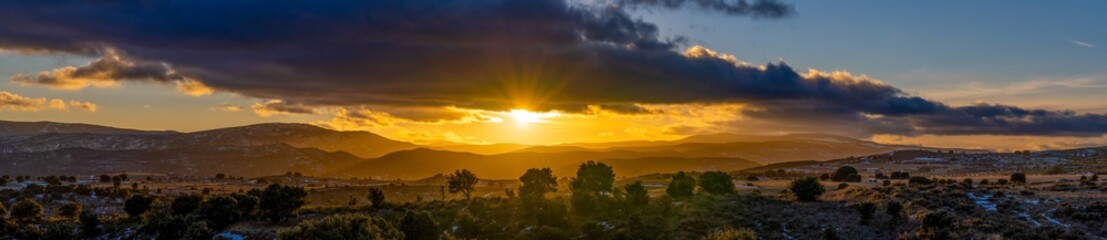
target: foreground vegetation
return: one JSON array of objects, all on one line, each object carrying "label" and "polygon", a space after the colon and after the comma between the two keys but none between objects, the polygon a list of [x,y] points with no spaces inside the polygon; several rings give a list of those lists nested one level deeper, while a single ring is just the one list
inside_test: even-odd
[{"label": "foreground vegetation", "polygon": [[[885,181],[877,187],[863,187],[855,169],[844,168],[819,178],[798,176],[780,193],[738,193],[732,173],[716,172],[671,174],[662,194],[653,194],[639,181],[616,185],[614,171],[604,163],[586,162],[567,183],[570,194],[558,194],[559,179],[548,169],[530,169],[521,176],[519,188],[505,189],[504,195],[489,198],[469,196],[480,181],[474,173],[461,169],[448,176],[444,191],[463,196],[463,200],[390,202],[383,191],[372,187],[360,200],[352,199],[349,206],[305,207],[306,191],[299,187],[276,184],[240,193],[211,195],[199,194],[159,195],[136,188],[89,188],[60,185],[3,192],[0,213],[4,217],[0,235],[5,239],[65,239],[84,238],[129,239],[203,239],[245,237],[252,239],[693,239],[1096,239],[1107,235],[1107,204],[1100,199],[1080,202],[1037,196],[1022,174],[1013,174],[1007,182],[987,183],[962,180],[910,177],[905,173],[894,173],[894,178],[910,180],[897,182]],[[1097,191],[1098,176],[1092,176],[1071,187]],[[124,214],[103,214],[97,210],[105,205],[121,205]],[[107,202],[93,207],[84,207],[92,198]],[[834,190],[823,187],[829,181],[841,181]],[[1046,224],[1034,219],[1050,219]]]}]

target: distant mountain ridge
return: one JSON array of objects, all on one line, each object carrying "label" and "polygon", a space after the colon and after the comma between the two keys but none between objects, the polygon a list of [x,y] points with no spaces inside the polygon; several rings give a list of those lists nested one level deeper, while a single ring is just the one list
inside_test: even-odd
[{"label": "distant mountain ridge", "polygon": [[34,135],[52,133],[86,133],[109,134],[171,134],[177,132],[171,131],[153,131],[130,129],[101,126],[97,125],[74,123],[40,122],[24,122],[6,121],[0,120],[0,136]]}]

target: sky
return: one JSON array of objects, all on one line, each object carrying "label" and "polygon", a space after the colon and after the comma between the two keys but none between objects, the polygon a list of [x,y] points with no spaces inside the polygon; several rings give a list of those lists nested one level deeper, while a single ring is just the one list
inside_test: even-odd
[{"label": "sky", "polygon": [[671,1],[672,6],[644,0],[488,0],[468,1],[446,0],[410,2],[332,2],[308,4],[294,1],[165,1],[134,3],[40,2],[0,3],[0,80],[0,120],[78,122],[141,129],[192,131],[265,122],[298,122],[342,130],[366,130],[391,138],[425,144],[460,143],[517,143],[536,144],[675,139],[691,135],[718,133],[765,134],[820,132],[851,136],[886,143],[1007,150],[1060,148],[1107,145],[1107,57],[1106,4],[1101,1],[1068,1],[1063,4],[1034,1],[747,1],[708,5],[709,1]]}]

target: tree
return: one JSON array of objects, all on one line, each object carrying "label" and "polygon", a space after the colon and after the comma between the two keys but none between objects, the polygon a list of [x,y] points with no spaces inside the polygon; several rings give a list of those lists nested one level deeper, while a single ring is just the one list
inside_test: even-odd
[{"label": "tree", "polygon": [[99,180],[101,183],[105,183],[112,182],[112,177],[107,175],[101,175],[99,176]]},{"label": "tree", "polygon": [[860,220],[861,225],[868,225],[870,222],[875,212],[876,208],[876,204],[869,202],[865,202],[857,206],[857,210],[861,217],[861,222]]},{"label": "tree", "polygon": [[931,184],[932,182],[931,180],[925,177],[917,176],[913,177],[911,177],[908,181],[909,184],[916,185],[916,184],[923,185]]},{"label": "tree", "polygon": [[217,173],[215,176],[216,179],[224,179],[226,177],[225,174],[221,173]]},{"label": "tree", "polygon": [[476,175],[466,169],[458,170],[453,174],[452,174],[447,177],[449,190],[450,193],[462,193],[466,200],[470,200],[470,195],[474,190],[475,184],[479,181]]},{"label": "tree", "polygon": [[60,206],[56,211],[56,215],[60,217],[72,219],[76,219],[82,211],[82,204],[75,202],[68,202]]},{"label": "tree", "polygon": [[170,207],[174,215],[183,215],[190,214],[196,211],[200,206],[203,201],[203,197],[198,195],[190,194],[185,194],[175,197],[173,200]]},{"label": "tree", "polygon": [[858,182],[861,180],[857,170],[855,168],[848,166],[844,166],[837,169],[833,175],[831,176],[831,180],[837,182],[849,181],[850,182]]},{"label": "tree", "polygon": [[668,196],[675,198],[684,198],[692,196],[697,183],[695,179],[684,172],[680,171],[671,177],[670,183],[667,187],[666,192]]},{"label": "tree", "polygon": [[829,180],[831,178],[830,174],[824,173],[819,176],[819,178],[820,180],[825,181]]},{"label": "tree", "polygon": [[13,204],[11,210],[10,209],[11,218],[19,222],[35,222],[41,220],[43,216],[44,212],[43,206],[35,200],[29,198],[25,198]]},{"label": "tree", "polygon": [[1026,175],[1022,173],[1012,173],[1014,174],[1010,175],[1010,181],[1013,183],[1020,184],[1024,184],[1027,182]]},{"label": "tree", "polygon": [[306,193],[303,188],[297,187],[285,186],[278,184],[272,184],[262,191],[256,192],[259,199],[259,210],[272,222],[279,222],[293,216],[295,211],[304,205],[304,197],[306,197]]},{"label": "tree", "polygon": [[377,188],[369,188],[368,192],[368,199],[370,202],[372,207],[375,208],[379,208],[384,206],[385,202],[385,196],[383,191]]},{"label": "tree", "polygon": [[570,186],[574,194],[580,193],[594,195],[600,195],[612,191],[614,182],[615,174],[611,167],[601,162],[589,161],[580,165],[577,172],[576,177],[570,180]]},{"label": "tree", "polygon": [[354,214],[346,214],[344,215],[334,215],[315,220],[308,220],[301,222],[294,227],[278,233],[278,238],[284,240],[317,239],[362,239],[373,240],[396,239],[404,239],[404,233],[392,226],[388,221],[378,217],[371,217],[366,215]]},{"label": "tree", "polygon": [[152,197],[148,197],[144,195],[133,195],[124,202],[124,209],[127,214],[132,218],[138,218],[149,209],[152,204],[154,199]]},{"label": "tree", "polygon": [[240,216],[244,219],[250,219],[254,216],[259,204],[259,198],[253,195],[243,195],[233,194],[232,197],[236,200]]},{"label": "tree", "polygon": [[207,222],[210,228],[218,231],[223,229],[240,220],[241,216],[239,209],[237,200],[235,198],[228,196],[217,196],[202,203],[197,211]]},{"label": "tree", "polygon": [[428,212],[424,211],[415,212],[407,211],[401,221],[400,220],[399,228],[404,234],[406,240],[434,240],[439,239],[440,232],[434,219]]},{"label": "tree", "polygon": [[824,187],[819,183],[818,179],[813,177],[804,178],[795,180],[789,185],[789,189],[796,198],[801,201],[813,201],[817,199],[819,195],[823,194],[825,191]]},{"label": "tree", "polygon": [[639,206],[644,205],[649,203],[649,197],[648,192],[644,186],[641,181],[635,181],[634,183],[628,184],[624,186],[624,188],[626,195],[625,201],[629,204]]},{"label": "tree", "polygon": [[727,173],[720,171],[709,171],[702,174],[700,177],[699,183],[704,192],[717,195],[734,194],[736,191],[732,177]]},{"label": "tree", "polygon": [[519,193],[520,197],[533,198],[542,198],[547,193],[557,191],[557,178],[552,174],[552,170],[548,168],[537,169],[535,168],[530,168],[520,178],[522,184],[519,188]]}]

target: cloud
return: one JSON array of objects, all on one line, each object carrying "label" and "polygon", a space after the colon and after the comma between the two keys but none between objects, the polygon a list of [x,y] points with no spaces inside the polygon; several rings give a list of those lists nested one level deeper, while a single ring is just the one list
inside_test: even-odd
[{"label": "cloud", "polygon": [[281,100],[270,100],[263,103],[254,103],[251,107],[258,116],[267,117],[275,115],[302,114],[313,114],[317,112],[314,107],[293,103],[288,103]]},{"label": "cloud", "polygon": [[588,5],[559,0],[319,1],[312,5],[256,0],[227,2],[198,0],[119,3],[72,1],[31,1],[0,4],[0,49],[75,54],[101,57],[91,64],[12,78],[16,83],[44,85],[70,89],[114,84],[121,80],[175,83],[185,92],[200,95],[220,91],[261,99],[278,99],[251,106],[258,115],[316,113],[319,108],[351,108],[363,106],[396,106],[382,112],[392,117],[414,119],[450,117],[400,110],[450,107],[499,112],[522,107],[535,111],[589,112],[595,106],[617,112],[649,114],[636,106],[738,104],[745,106],[740,113],[763,125],[821,127],[864,133],[925,134],[978,134],[1095,135],[1107,132],[1103,115],[1027,109],[1003,105],[952,106],[910,94],[879,81],[841,71],[800,73],[785,63],[754,65],[700,46],[686,47],[683,37],[662,38],[656,25],[631,16],[627,8],[670,8],[694,7],[730,15],[773,18],[791,16],[793,7],[774,1],[668,0],[618,0],[609,5]]},{"label": "cloud", "polygon": [[212,94],[213,89],[196,80],[180,75],[171,67],[164,63],[131,59],[126,56],[119,54],[115,49],[106,49],[102,57],[82,66],[67,66],[31,75],[17,74],[10,79],[13,83],[24,85],[40,85],[55,89],[70,90],[77,90],[89,87],[111,87],[118,86],[121,81],[153,82],[174,84],[179,91],[190,96],[200,96]]},{"label": "cloud", "polygon": [[1090,48],[1096,48],[1097,46],[1093,44],[1086,42],[1074,40],[1071,40],[1071,44],[1072,43],[1076,45],[1085,47]]},{"label": "cloud", "polygon": [[5,91],[0,91],[0,111],[4,110],[17,111],[37,111],[49,109],[67,111],[71,107],[90,112],[96,112],[98,108],[96,104],[89,102],[84,102],[72,100],[67,102],[61,99],[34,98],[21,96],[17,94]]},{"label": "cloud", "polygon": [[751,4],[749,1],[743,0],[728,1],[724,0],[616,0],[615,2],[621,5],[641,6],[650,7],[660,7],[672,9],[690,6],[694,6],[701,9],[721,12],[730,15],[750,15],[755,17],[774,18],[788,17],[796,12],[791,5],[782,3],[774,0],[757,0]]},{"label": "cloud", "polygon": [[243,110],[243,107],[240,106],[227,103],[224,103],[219,106],[214,107],[210,108],[210,110],[215,111],[234,112],[238,112]]}]

